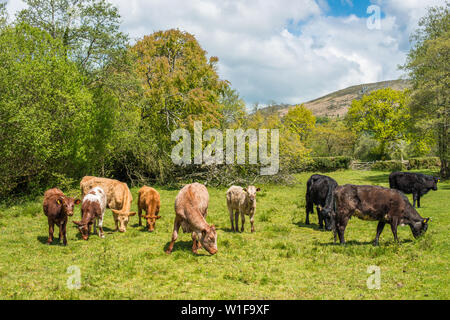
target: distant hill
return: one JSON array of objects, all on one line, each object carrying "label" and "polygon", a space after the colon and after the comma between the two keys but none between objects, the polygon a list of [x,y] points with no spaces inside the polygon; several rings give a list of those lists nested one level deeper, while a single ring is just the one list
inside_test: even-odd
[{"label": "distant hill", "polygon": [[[386,81],[374,83],[352,86],[342,90],[337,91],[316,99],[303,103],[306,107],[312,111],[315,116],[326,116],[330,117],[343,116],[347,113],[352,101],[355,99],[359,99],[365,94],[367,94],[373,91],[388,87],[397,90],[402,90],[411,86],[409,80],[392,80],[390,81]],[[292,106],[280,105],[278,106],[268,106],[273,111],[279,111],[280,116],[284,116]]]}]

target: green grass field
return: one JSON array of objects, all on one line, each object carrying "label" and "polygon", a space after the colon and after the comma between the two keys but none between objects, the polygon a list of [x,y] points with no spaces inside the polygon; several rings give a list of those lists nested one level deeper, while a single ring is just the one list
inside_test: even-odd
[{"label": "green grass field", "polygon": [[[262,191],[258,194],[255,221],[256,233],[250,233],[250,224],[247,216],[245,233],[231,233],[225,198],[226,188],[208,188],[210,195],[208,222],[215,224],[218,230],[218,253],[212,257],[202,248],[196,256],[191,251],[191,235],[181,233],[170,256],[163,252],[170,241],[174,217],[174,200],[178,190],[157,188],[161,195],[161,219],[157,221],[156,232],[150,233],[137,226],[138,218],[133,216],[125,234],[113,232],[114,225],[111,210],[105,213],[105,240],[93,234],[88,241],[81,240],[75,225],[69,222],[67,248],[56,242],[50,246],[45,244],[48,234],[47,220],[42,211],[41,199],[11,207],[0,207],[0,299],[450,299],[449,272],[450,181],[439,183],[437,192],[431,191],[421,199],[422,208],[418,209],[421,216],[433,218],[425,237],[415,240],[408,226],[399,227],[400,246],[394,242],[389,225],[382,232],[379,248],[372,245],[377,223],[351,218],[346,231],[347,245],[334,245],[332,233],[317,230],[317,214],[310,218],[312,225],[305,225],[305,197],[306,181],[311,174],[297,174],[298,183],[292,186],[260,185]],[[350,183],[388,186],[388,173],[369,171],[341,171],[328,174],[341,184]],[[378,266],[381,271],[381,289],[368,289],[366,282],[371,275],[366,271],[369,266]],[[78,266],[81,272],[81,289],[69,290],[66,284],[71,274],[66,272],[70,266]],[[138,188],[133,188],[133,209],[137,209],[136,204]],[[71,220],[79,218],[79,206]]]}]

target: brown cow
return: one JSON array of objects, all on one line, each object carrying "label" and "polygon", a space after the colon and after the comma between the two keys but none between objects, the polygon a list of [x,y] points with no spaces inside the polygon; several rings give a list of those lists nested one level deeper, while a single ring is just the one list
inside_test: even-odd
[{"label": "brown cow", "polygon": [[44,194],[43,207],[44,214],[48,217],[49,233],[48,242],[46,243],[50,245],[53,241],[54,225],[56,224],[59,228],[59,242],[63,237],[63,244],[67,246],[66,228],[67,226],[68,216],[73,216],[74,206],[80,204],[80,200],[65,196],[61,190],[57,188],[47,190]]},{"label": "brown cow", "polygon": [[149,232],[153,232],[155,228],[156,220],[162,217],[158,215],[160,208],[160,196],[158,192],[153,188],[147,186],[143,186],[138,193],[138,208],[139,222],[139,226],[142,226],[141,215],[142,217],[142,209],[147,213],[143,216],[147,221],[147,227]]},{"label": "brown cow", "polygon": [[175,200],[175,215],[174,228],[171,241],[166,253],[170,254],[172,252],[174,244],[178,236],[178,231],[181,225],[184,233],[192,233],[193,244],[192,251],[197,254],[197,250],[203,246],[211,254],[217,253],[217,234],[214,225],[208,225],[205,219],[206,219],[209,200],[209,195],[205,186],[198,183],[193,183],[183,187],[178,194]]},{"label": "brown cow", "polygon": [[335,243],[337,231],[341,244],[345,243],[344,235],[345,229],[349,219],[354,215],[361,219],[365,220],[378,221],[377,232],[373,245],[378,245],[380,235],[386,223],[390,224],[396,242],[398,243],[397,230],[398,225],[409,225],[414,237],[416,238],[425,233],[428,227],[429,218],[425,219],[420,216],[410,203],[406,196],[398,190],[390,189],[377,186],[361,186],[348,184],[336,188],[334,193],[335,199],[336,220],[335,227]]},{"label": "brown cow", "polygon": [[83,197],[92,189],[97,186],[102,188],[105,191],[107,199],[107,208],[111,209],[113,213],[116,229],[115,231],[125,232],[130,216],[136,215],[136,212],[130,212],[132,200],[133,200],[132,195],[126,183],[121,182],[113,179],[101,178],[89,176],[85,176],[80,183],[81,192]]}]

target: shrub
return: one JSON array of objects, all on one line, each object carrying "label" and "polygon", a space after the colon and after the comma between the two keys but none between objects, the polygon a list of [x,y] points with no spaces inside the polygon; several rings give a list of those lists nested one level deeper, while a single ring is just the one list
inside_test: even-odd
[{"label": "shrub", "polygon": [[335,171],[341,169],[348,169],[351,161],[351,157],[345,156],[338,156],[336,157],[316,157],[312,158],[306,166],[304,171],[315,171],[326,172]]},{"label": "shrub", "polygon": [[401,160],[386,160],[384,161],[377,161],[371,166],[371,170],[382,171],[399,171],[406,170],[407,168]]},{"label": "shrub", "polygon": [[435,169],[440,167],[441,165],[440,159],[437,157],[424,157],[420,158],[413,158],[409,159],[409,168],[407,169]]}]

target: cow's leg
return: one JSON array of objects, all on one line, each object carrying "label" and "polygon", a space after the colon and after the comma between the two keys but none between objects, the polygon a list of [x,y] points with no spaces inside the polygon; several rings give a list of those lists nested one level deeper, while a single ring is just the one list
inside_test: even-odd
[{"label": "cow's leg", "polygon": [[245,214],[242,212],[241,213],[241,232],[244,232]]},{"label": "cow's leg", "polygon": [[231,230],[234,231],[234,227],[233,214],[233,210],[230,205],[229,207],[228,205],[228,209],[230,217],[231,226]]},{"label": "cow's leg", "polygon": [[397,234],[398,220],[399,219],[396,218],[392,219],[392,220],[390,224],[391,224],[391,229],[394,237],[394,241],[397,243],[399,243],[398,237]]},{"label": "cow's leg", "polygon": [[54,222],[49,220],[49,238],[48,236],[47,244],[49,244],[50,245],[53,241],[54,226]]},{"label": "cow's leg", "polygon": [[102,216],[98,218],[98,225],[99,231],[98,233],[99,237],[104,238],[105,236],[104,237],[103,224],[103,214]]},{"label": "cow's leg", "polygon": [[65,221],[61,226],[63,237],[63,245],[66,246],[67,244],[67,231],[66,229],[67,225],[67,221]]},{"label": "cow's leg", "polygon": [[420,208],[420,194],[418,194],[417,197],[417,207]]},{"label": "cow's leg", "polygon": [[139,220],[139,226],[142,226],[141,215],[142,217],[142,210],[139,206],[138,208],[138,212]]},{"label": "cow's leg", "polygon": [[417,198],[417,194],[415,193],[413,193],[413,206],[415,209],[415,206]]},{"label": "cow's leg", "polygon": [[239,210],[236,210],[235,213],[235,231],[238,232],[239,230],[238,226],[239,214]]},{"label": "cow's leg", "polygon": [[305,224],[308,225],[310,224],[309,217],[309,212],[307,208],[306,213],[306,215]]},{"label": "cow's leg", "polygon": [[193,253],[198,254],[198,245],[199,241],[197,239],[196,233],[194,232],[192,232],[192,238],[193,242],[192,251]]},{"label": "cow's leg", "polygon": [[373,243],[374,246],[378,246],[379,242],[379,240],[380,234],[381,234],[386,223],[387,222],[381,221],[380,220],[377,226],[377,230],[376,237]]},{"label": "cow's leg", "polygon": [[318,216],[319,224],[319,229],[323,229],[323,221],[320,208],[318,205],[316,208]]},{"label": "cow's leg", "polygon": [[176,216],[174,223],[174,227],[172,235],[171,241],[167,250],[166,251],[167,254],[169,254],[172,252],[174,244],[177,239],[178,235],[178,231],[180,227],[181,224],[178,218]]},{"label": "cow's leg", "polygon": [[113,214],[115,225],[115,231],[118,231],[119,230],[119,226],[118,215],[114,213]]},{"label": "cow's leg", "polygon": [[251,230],[252,233],[255,232],[254,223],[254,213],[250,216]]},{"label": "cow's leg", "polygon": [[94,218],[93,225],[93,234],[96,234],[97,232],[97,224],[98,218],[96,218],[98,217]]},{"label": "cow's leg", "polygon": [[340,219],[339,220],[339,221],[336,228],[337,228],[337,230],[339,238],[341,244],[345,244],[344,231],[345,233],[346,226],[348,222],[349,219],[345,217]]},{"label": "cow's leg", "polygon": [[64,222],[62,222],[58,225],[59,229],[59,236],[58,243],[59,241],[60,243],[63,238],[63,226]]}]

